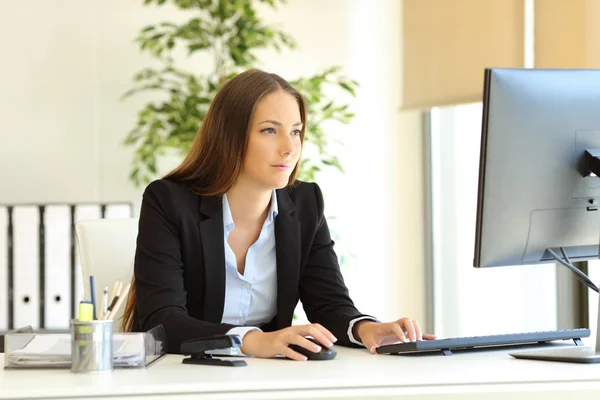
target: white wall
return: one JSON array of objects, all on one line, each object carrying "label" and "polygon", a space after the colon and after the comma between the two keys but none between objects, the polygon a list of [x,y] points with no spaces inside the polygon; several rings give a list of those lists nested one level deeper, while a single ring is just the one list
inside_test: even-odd
[{"label": "white wall", "polygon": [[[130,168],[131,150],[121,146],[121,141],[136,121],[136,113],[144,103],[144,98],[120,102],[119,96],[130,87],[134,72],[152,62],[148,55],[139,53],[133,40],[140,28],[150,23],[183,18],[182,13],[169,8],[141,7],[142,1],[104,0],[1,0],[0,5],[0,39],[3,69],[0,77],[0,157],[2,168],[0,180],[0,203],[80,201],[133,201],[138,208],[142,188],[133,188],[127,178]],[[344,271],[353,297],[360,308],[385,320],[409,315],[424,321],[424,301],[422,142],[418,115],[399,113],[401,81],[401,2],[394,0],[292,0],[275,13],[265,12],[298,41],[299,49],[292,53],[261,52],[262,67],[288,78],[315,73],[319,68],[335,64],[342,65],[350,76],[360,82],[359,96],[354,105],[357,116],[351,126],[332,127],[331,132],[344,138],[345,145],[340,156],[346,168],[346,175],[327,174],[320,182],[327,197],[327,214],[340,216],[335,229],[343,233],[340,248],[351,249],[355,259]],[[188,67],[202,70],[204,64],[195,59],[185,61]]]},{"label": "white wall", "polygon": [[129,152],[118,144],[135,120],[136,103],[120,103],[119,96],[129,85],[131,76],[148,59],[135,51],[132,40],[138,28],[149,19],[149,13],[131,2],[58,0],[0,1],[0,34],[3,52],[3,72],[0,76],[1,136],[0,156],[4,167],[0,195],[0,202],[102,201],[135,199],[137,192],[127,182]]}]

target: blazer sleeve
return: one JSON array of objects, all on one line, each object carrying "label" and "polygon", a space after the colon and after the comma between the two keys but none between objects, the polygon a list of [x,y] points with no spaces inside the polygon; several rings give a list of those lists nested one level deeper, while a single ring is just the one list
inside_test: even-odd
[{"label": "blazer sleeve", "polygon": [[141,208],[134,267],[137,317],[142,330],[147,330],[159,324],[163,325],[166,331],[169,353],[179,353],[181,343],[187,340],[226,333],[234,325],[209,323],[189,316],[186,309],[186,292],[184,282],[184,269],[181,253],[181,242],[179,235],[177,197],[172,183],[160,180],[150,184],[144,192]]},{"label": "blazer sleeve", "polygon": [[374,318],[360,313],[355,307],[343,279],[338,262],[337,256],[334,250],[334,242],[331,238],[324,212],[324,205],[322,193],[318,185],[313,183],[316,200],[318,221],[317,226],[306,265],[300,278],[299,294],[308,319],[314,323],[319,323],[332,332],[338,340],[336,344],[355,347],[359,347],[350,341],[348,334],[349,324],[355,318],[363,317]]}]

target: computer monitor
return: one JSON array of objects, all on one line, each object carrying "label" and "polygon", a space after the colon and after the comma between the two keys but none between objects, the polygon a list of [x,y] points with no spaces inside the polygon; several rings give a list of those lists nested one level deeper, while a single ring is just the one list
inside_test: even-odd
[{"label": "computer monitor", "polygon": [[[600,176],[597,156],[600,152],[600,70],[548,69],[492,69],[485,70],[482,127],[474,266],[478,268],[541,263],[556,263],[556,254],[566,254],[571,261],[596,260],[600,255]],[[596,351],[600,352],[600,342],[598,338]]]}]

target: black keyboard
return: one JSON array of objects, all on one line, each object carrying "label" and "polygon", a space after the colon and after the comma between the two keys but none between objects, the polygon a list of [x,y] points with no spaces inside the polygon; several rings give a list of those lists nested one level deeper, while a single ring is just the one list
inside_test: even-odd
[{"label": "black keyboard", "polygon": [[581,338],[590,336],[590,330],[585,328],[579,329],[571,329],[550,331],[506,334],[482,336],[465,337],[461,337],[404,343],[400,343],[381,346],[377,348],[377,353],[382,354],[391,354],[423,352],[431,352],[438,351],[445,355],[452,355],[451,350],[458,349],[467,349],[506,346],[511,346],[525,344],[544,343],[559,340],[573,340],[576,345],[583,345]]}]

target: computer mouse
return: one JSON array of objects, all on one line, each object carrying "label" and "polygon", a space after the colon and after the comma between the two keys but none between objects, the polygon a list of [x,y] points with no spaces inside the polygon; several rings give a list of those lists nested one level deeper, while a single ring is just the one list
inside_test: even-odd
[{"label": "computer mouse", "polygon": [[322,351],[316,353],[309,350],[303,347],[298,346],[293,344],[289,345],[290,348],[295,351],[306,356],[308,361],[317,360],[331,360],[335,358],[337,354],[333,349],[324,346],[312,338],[305,338],[308,340],[320,346]]}]

